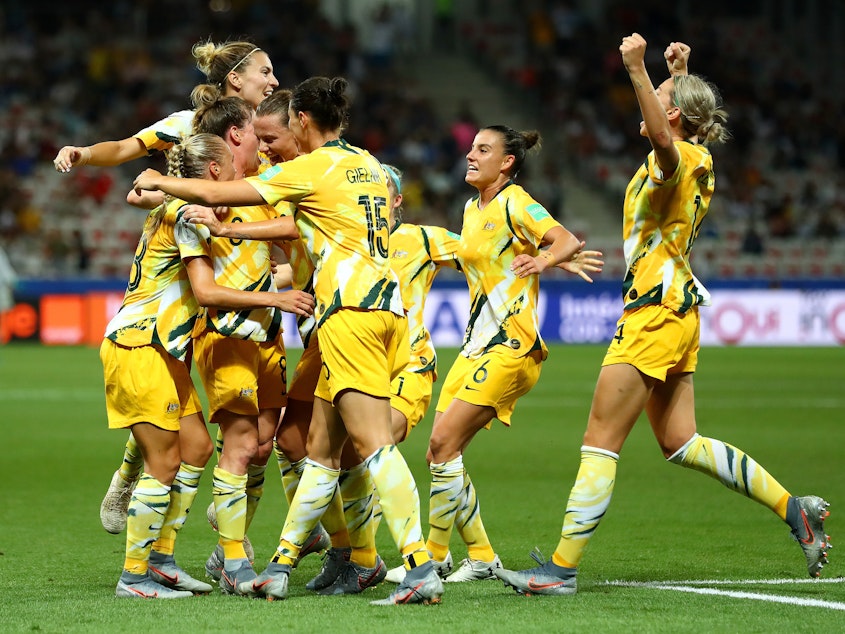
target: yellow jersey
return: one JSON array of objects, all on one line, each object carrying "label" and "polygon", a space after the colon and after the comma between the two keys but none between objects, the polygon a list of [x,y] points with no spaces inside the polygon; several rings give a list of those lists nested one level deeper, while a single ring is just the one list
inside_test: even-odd
[{"label": "yellow jersey", "polygon": [[151,233],[147,232],[160,208],[152,210],[146,220],[145,229],[136,249],[127,286],[121,307],[107,325],[105,337],[125,347],[137,347],[153,344],[160,345],[176,358],[184,361],[190,348],[191,338],[199,307],[193,294],[182,258],[198,255],[192,246],[179,240],[176,228],[180,210],[185,204],[183,200],[172,200],[166,205],[164,214],[157,228]]},{"label": "yellow jersey", "polygon": [[[184,233],[183,241],[191,245],[192,249],[210,259],[213,265],[215,281],[218,285],[246,291],[276,292],[276,287],[270,267],[271,242],[212,237],[205,225],[184,223],[184,227],[180,226]],[[276,339],[282,330],[282,315],[280,310],[268,307],[259,309],[227,310],[201,307],[194,332],[196,336],[205,330],[213,330],[225,336],[262,342]],[[237,223],[259,221],[277,217],[275,209],[268,205],[230,208],[224,222]]]},{"label": "yellow jersey", "polygon": [[411,348],[410,360],[405,369],[410,372],[421,372],[434,371],[436,381],[436,353],[429,333],[424,323],[423,316],[426,297],[441,265],[461,269],[457,259],[460,236],[441,227],[396,223],[390,234],[390,263],[399,280],[403,304],[407,311],[408,325]]},{"label": "yellow jersey", "polygon": [[664,179],[652,151],[629,183],[624,199],[623,243],[626,271],[623,286],[624,308],[629,310],[645,304],[661,304],[681,314],[698,305],[709,305],[710,294],[692,272],[689,261],[689,254],[708,210],[715,184],[712,157],[706,147],[685,141],[675,143],[680,155],[678,167],[669,179]]},{"label": "yellow jersey", "polygon": [[513,356],[523,356],[534,350],[541,350],[544,359],[549,353],[540,335],[537,311],[539,288],[539,275],[520,278],[509,268],[517,255],[526,254],[536,257],[539,252],[543,236],[550,230],[561,225],[519,185],[509,181],[484,208],[480,210],[477,195],[465,204],[458,256],[469,285],[471,304],[470,314],[461,353],[466,358],[477,358],[487,350],[497,345],[503,345],[510,349]]},{"label": "yellow jersey", "polygon": [[294,217],[299,234],[314,267],[313,282],[316,301],[315,316],[318,326],[338,308],[353,308],[371,310],[387,310],[404,316],[398,281],[389,264],[387,210],[388,193],[385,174],[379,162],[371,154],[340,139],[328,143],[310,153],[271,167],[258,176],[246,179],[262,196],[267,203],[275,206],[284,201],[295,204]]}]

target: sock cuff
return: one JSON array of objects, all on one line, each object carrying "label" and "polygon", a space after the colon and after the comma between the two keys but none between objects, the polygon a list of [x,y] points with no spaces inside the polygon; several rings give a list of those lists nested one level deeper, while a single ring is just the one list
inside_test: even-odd
[{"label": "sock cuff", "polygon": [[589,453],[596,454],[610,458],[614,460],[618,461],[620,455],[605,449],[584,445],[580,448],[581,453]]},{"label": "sock cuff", "polygon": [[205,467],[203,466],[195,466],[187,463],[183,461],[180,465],[179,472],[182,472],[198,478],[204,473]]},{"label": "sock cuff", "polygon": [[683,458],[691,446],[701,437],[697,432],[675,452],[667,458],[667,461],[678,464],[683,462]]},{"label": "sock cuff", "polygon": [[171,486],[163,484],[154,477],[146,472],[143,472],[140,476],[135,490],[140,494],[143,493],[147,495],[159,495],[170,494]]},{"label": "sock cuff", "polygon": [[344,470],[346,477],[353,477],[360,476],[360,474],[367,471],[367,467],[364,461],[360,463],[349,468]]},{"label": "sock cuff", "polygon": [[213,472],[213,478],[218,481],[236,489],[245,487],[247,476],[246,474],[240,475],[233,474],[216,465]]},{"label": "sock cuff", "polygon": [[250,477],[258,477],[263,476],[266,470],[266,464],[261,465],[257,464],[249,464],[247,470],[247,475]]},{"label": "sock cuff", "polygon": [[335,478],[339,476],[340,472],[340,469],[333,469],[313,460],[309,458],[304,459],[303,469],[306,463],[312,467],[329,474],[333,475]]},{"label": "sock cuff", "polygon": [[369,469],[372,462],[379,459],[384,453],[391,453],[396,447],[395,443],[390,445],[385,445],[375,450],[370,456],[366,457],[363,463]]},{"label": "sock cuff", "polygon": [[442,463],[431,463],[429,467],[431,474],[452,475],[456,475],[464,471],[463,458],[461,453],[456,458]]}]

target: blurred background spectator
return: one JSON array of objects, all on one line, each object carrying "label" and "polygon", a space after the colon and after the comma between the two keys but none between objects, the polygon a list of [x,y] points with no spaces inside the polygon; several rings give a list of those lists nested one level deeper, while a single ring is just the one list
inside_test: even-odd
[{"label": "blurred background spectator", "polygon": [[248,36],[269,53],[281,85],[289,88],[310,75],[343,75],[350,81],[354,104],[346,139],[405,171],[405,211],[408,221],[441,224],[457,231],[469,190],[463,181],[466,152],[478,127],[496,122],[543,132],[542,155],[520,177],[528,190],[568,227],[606,253],[605,278],[616,279],[623,273],[620,239],[621,198],[634,167],[642,161],[648,145],[638,136],[638,112],[617,50],[622,36],[637,30],[649,40],[648,63],[654,77],[663,74],[662,50],[673,39],[692,44],[691,69],[718,84],[724,96],[734,139],[717,152],[717,189],[694,262],[709,277],[845,277],[845,134],[843,77],[845,4],[831,0],[711,1],[704,7],[680,1],[673,12],[654,0],[635,3],[612,0],[209,0],[117,0],[108,4],[82,0],[49,8],[37,3],[6,3],[0,10],[0,240],[20,277],[125,277],[145,214],[124,203],[133,176],[149,165],[163,170],[163,157],[155,156],[114,168],[76,168],[69,174],[56,174],[51,161],[61,146],[127,137],[171,112],[189,107],[188,94],[203,77],[193,66],[190,46],[204,38],[220,41]]}]

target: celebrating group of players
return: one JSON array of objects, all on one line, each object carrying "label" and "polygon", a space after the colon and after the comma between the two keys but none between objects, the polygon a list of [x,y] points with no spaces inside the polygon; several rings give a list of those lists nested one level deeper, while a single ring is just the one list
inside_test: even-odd
[{"label": "celebrating group of players", "polygon": [[[811,576],[819,574],[829,546],[823,527],[827,503],[816,497],[795,498],[740,449],[696,433],[691,378],[698,360],[698,309],[709,297],[690,269],[688,256],[713,192],[712,160],[705,144],[728,138],[716,88],[686,71],[689,46],[672,42],[664,53],[671,77],[655,89],[644,69],[645,40],[633,33],[619,46],[644,118],[641,130],[654,149],[629,186],[625,203],[625,310],[603,364],[584,441],[578,478],[570,496],[559,545],[551,559],[528,571],[505,570],[481,522],[477,493],[462,456],[475,434],[497,418],[508,426],[515,404],[537,382],[548,351],[539,334],[537,307],[540,273],[554,265],[589,280],[603,262],[515,182],[529,150],[538,145],[540,135],[497,125],[481,128],[467,152],[466,182],[478,191],[466,203],[461,234],[401,222],[402,173],[342,139],[350,108],[344,78],[311,77],[289,90],[279,90],[268,55],[250,42],[198,43],[192,51],[208,81],[192,91],[194,109],[177,113],[125,140],[61,149],[54,162],[60,172],[78,165],[114,165],[160,150],[167,151],[167,176],[149,168],[136,177],[129,202],[151,209],[134,257],[124,302],[108,326],[101,349],[109,427],[132,430],[121,467],[115,474],[100,513],[107,531],[127,531],[126,558],[115,594],[120,597],[176,598],[211,592],[212,586],[191,576],[174,561],[175,543],[214,448],[189,370],[194,362],[208,400],[208,421],[217,426],[219,455],[213,471],[213,504],[208,513],[220,536],[205,568],[225,593],[284,600],[292,570],[307,553],[327,549],[320,573],[305,586],[322,594],[356,594],[387,579],[398,584],[378,605],[439,602],[444,583],[499,578],[523,593],[572,594],[581,554],[610,502],[619,450],[639,414],[645,410],[667,459],[709,474],[780,514],[803,547]],[[418,488],[397,445],[426,414],[436,376],[436,355],[422,318],[426,293],[440,266],[459,268],[467,278],[472,308],[460,354],[442,383],[426,457],[431,471],[428,537],[423,536]],[[276,454],[290,507],[276,549],[262,572],[256,572],[247,531],[262,494],[266,464]],[[304,351],[288,386],[280,310],[297,314]],[[388,572],[376,549],[375,534],[382,518],[403,558],[403,565]],[[454,569],[449,544],[455,526],[467,547],[467,557]]]}]

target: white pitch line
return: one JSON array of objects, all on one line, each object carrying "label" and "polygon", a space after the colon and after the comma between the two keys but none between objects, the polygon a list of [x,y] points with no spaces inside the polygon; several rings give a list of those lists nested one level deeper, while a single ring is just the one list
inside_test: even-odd
[{"label": "white pitch line", "polygon": [[681,585],[693,586],[732,585],[783,585],[810,584],[841,583],[845,582],[845,577],[834,577],[830,578],[794,578],[772,579],[742,579],[738,580],[722,579],[700,580],[681,580],[638,582],[619,580],[606,582],[607,585],[632,586],[641,585],[649,587],[659,585],[668,585],[672,586]]},{"label": "white pitch line", "polygon": [[[672,584],[671,582],[634,582],[608,581],[607,585],[630,587],[639,587],[660,590],[669,590],[696,594],[736,598],[811,607],[818,607],[841,611],[845,611],[845,603],[806,598],[739,591],[722,590],[704,587],[696,587],[689,585]],[[807,580],[812,583],[827,582],[841,582],[841,579],[827,579],[823,580]],[[767,583],[767,581],[761,581],[745,580],[731,583]],[[790,583],[798,580],[770,580],[775,582]],[[724,583],[723,580],[716,583]]]}]

